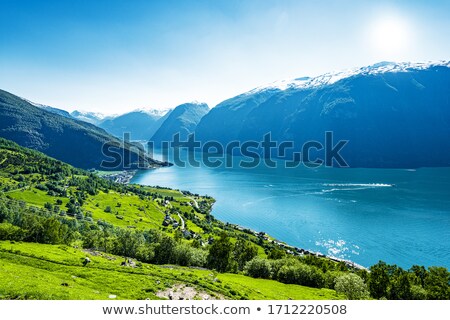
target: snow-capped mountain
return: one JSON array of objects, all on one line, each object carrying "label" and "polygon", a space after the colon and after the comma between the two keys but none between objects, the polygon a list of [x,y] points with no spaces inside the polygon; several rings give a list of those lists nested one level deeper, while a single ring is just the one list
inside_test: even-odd
[{"label": "snow-capped mountain", "polygon": [[79,120],[87,122],[92,124],[97,125],[104,120],[111,117],[115,117],[113,116],[115,115],[107,116],[101,113],[96,112],[82,111],[76,110],[71,113],[71,116]]},{"label": "snow-capped mountain", "polygon": [[132,111],[130,112],[142,112],[147,114],[151,116],[160,117],[162,117],[172,110],[173,109],[155,109],[143,108],[139,108]]},{"label": "snow-capped mountain", "polygon": [[302,144],[311,140],[324,142],[325,131],[333,131],[335,141],[341,139],[349,141],[343,152],[349,165],[356,167],[401,167],[450,166],[450,61],[424,63],[396,63],[384,62],[365,67],[339,72],[328,73],[317,77],[306,77],[288,81],[280,81],[257,88],[222,102],[205,115],[196,128],[196,138],[204,142],[213,140],[218,141],[225,145],[232,141],[262,141],[263,136],[270,132],[274,141],[293,141],[301,149]]},{"label": "snow-capped mountain", "polygon": [[434,67],[450,67],[450,61],[441,60],[443,61],[415,62],[381,62],[368,66],[340,71],[331,72],[320,75],[316,77],[302,77],[294,79],[289,79],[279,80],[274,82],[254,89],[245,94],[252,94],[263,90],[272,89],[286,90],[291,89],[306,89],[330,85],[344,79],[359,76],[376,75],[391,72],[410,72],[428,69]]},{"label": "snow-capped mountain", "polygon": [[34,106],[42,109],[53,113],[56,114],[61,115],[67,118],[72,118],[69,112],[68,112],[64,110],[53,107],[46,105],[38,103],[33,102],[27,99],[21,97],[19,98],[30,104]]}]

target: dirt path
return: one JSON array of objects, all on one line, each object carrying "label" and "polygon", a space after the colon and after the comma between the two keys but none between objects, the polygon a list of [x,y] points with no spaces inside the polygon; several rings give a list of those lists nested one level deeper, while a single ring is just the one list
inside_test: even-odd
[{"label": "dirt path", "polygon": [[185,228],[185,222],[181,215],[178,213],[178,217],[180,218],[181,222],[181,230],[184,230]]},{"label": "dirt path", "polygon": [[222,300],[226,298],[222,295],[218,294],[210,294],[204,291],[198,291],[196,288],[188,286],[184,284],[177,284],[172,287],[165,290],[157,292],[156,295],[161,298],[166,298],[172,300],[215,300],[219,299]]}]

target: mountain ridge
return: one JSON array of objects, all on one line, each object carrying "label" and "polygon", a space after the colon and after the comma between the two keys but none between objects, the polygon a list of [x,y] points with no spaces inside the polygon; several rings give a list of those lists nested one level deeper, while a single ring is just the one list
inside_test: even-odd
[{"label": "mountain ridge", "polygon": [[189,134],[193,133],[197,125],[201,120],[210,110],[206,103],[194,102],[182,104],[176,107],[167,117],[156,132],[153,135],[150,140],[156,144],[159,144],[164,141],[169,142],[173,140],[173,136],[178,133],[180,134],[180,140],[186,140]]},{"label": "mountain ridge", "polygon": [[[137,151],[133,145],[121,142],[119,139],[115,138],[102,129],[88,123],[78,120],[69,118],[33,105],[24,99],[0,89],[0,136],[16,142],[20,145],[40,151],[50,156],[80,168],[88,169],[92,168],[105,169],[133,168],[138,166],[143,168],[168,165],[152,159]],[[103,161],[110,160],[111,152],[116,152],[121,155],[114,168],[106,168],[102,166]],[[110,151],[109,155],[103,154],[106,148]]]},{"label": "mountain ridge", "polygon": [[437,63],[420,64],[408,63],[399,64],[383,63],[356,69],[360,71],[324,75],[314,78],[302,78],[300,82],[259,87],[221,102],[206,115],[197,126],[195,131],[197,139],[203,142],[214,140],[226,144],[233,140],[242,141],[262,141],[263,134],[270,133],[275,141],[292,141],[299,145],[311,140],[323,143],[325,131],[333,131],[335,140],[350,140],[343,151],[349,165],[353,167],[400,167],[411,168],[427,166],[450,166],[450,160],[450,109],[450,64],[447,60]]}]

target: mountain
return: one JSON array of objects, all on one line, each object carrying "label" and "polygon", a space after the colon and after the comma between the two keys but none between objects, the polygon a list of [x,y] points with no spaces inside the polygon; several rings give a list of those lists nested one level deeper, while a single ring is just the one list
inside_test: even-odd
[{"label": "mountain", "polygon": [[289,81],[281,81],[255,89],[225,101],[215,107],[201,120],[196,129],[196,138],[201,141],[216,140],[225,144],[233,140],[243,141],[252,140],[261,141],[265,133],[271,133],[273,139],[279,142],[286,141],[294,141],[297,147],[310,140],[324,141],[325,131],[333,131],[335,142],[340,139],[349,140],[341,153],[348,164],[354,167],[397,167],[408,168],[428,166],[450,166],[450,160],[450,62],[444,61],[435,63],[399,63],[385,62],[344,72],[328,73],[315,78],[305,77]]},{"label": "mountain", "polygon": [[97,125],[117,137],[122,138],[125,133],[131,133],[131,140],[148,140],[156,132],[168,115],[170,111],[150,110],[138,110],[104,120]]},{"label": "mountain", "polygon": [[97,125],[101,122],[107,118],[108,117],[100,113],[81,111],[76,110],[69,114],[74,118],[83,121],[96,125]]},{"label": "mountain", "polygon": [[32,105],[40,108],[47,111],[63,116],[67,118],[72,118],[71,114],[68,112],[64,110],[56,108],[46,105],[40,104],[30,101],[26,99],[22,99],[24,100]]},{"label": "mountain", "polygon": [[173,136],[179,132],[181,140],[186,140],[189,134],[194,132],[197,125],[200,121],[210,110],[207,104],[194,102],[192,103],[188,103],[177,106],[168,116],[155,133],[150,140],[154,142],[156,147],[163,141],[172,141]]},{"label": "mountain", "polygon": [[[62,116],[31,104],[27,101],[6,91],[0,90],[0,137],[14,141],[20,145],[40,151],[50,156],[80,168],[117,169],[127,168],[160,166],[166,164],[151,159],[140,153],[134,145],[123,143],[103,130],[91,124]],[[101,166],[102,161],[112,161],[113,152],[117,153],[115,158],[119,161],[107,168]],[[107,154],[102,151],[104,146]]]}]

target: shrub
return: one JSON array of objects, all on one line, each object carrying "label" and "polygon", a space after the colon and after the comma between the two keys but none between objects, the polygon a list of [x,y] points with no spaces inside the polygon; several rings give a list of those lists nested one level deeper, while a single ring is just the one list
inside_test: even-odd
[{"label": "shrub", "polygon": [[324,286],[325,282],[323,272],[319,270],[315,267],[299,263],[295,265],[286,265],[282,266],[277,275],[277,279],[281,282],[285,283],[296,284],[312,287],[320,288]]},{"label": "shrub", "polygon": [[23,236],[23,230],[19,227],[13,225],[9,223],[1,223],[0,226],[0,240],[11,240],[18,241],[22,240]]},{"label": "shrub", "polygon": [[324,274],[324,282],[325,280],[324,286],[327,288],[331,289],[335,289],[336,279],[345,274],[344,272],[340,271],[329,271],[325,273]]},{"label": "shrub", "polygon": [[274,260],[270,260],[272,276],[273,279],[277,279],[278,273],[281,268],[282,267],[286,265],[290,266],[299,264],[298,260],[295,259],[291,257],[282,259]]},{"label": "shrub", "polygon": [[367,287],[362,278],[355,274],[351,273],[340,276],[336,279],[335,290],[339,293],[343,293],[347,299],[351,300],[355,300],[368,299],[369,297],[369,293]]},{"label": "shrub", "polygon": [[246,263],[244,270],[246,274],[252,277],[257,278],[263,278],[267,279],[270,278],[271,274],[271,265],[269,261],[265,259],[262,259],[257,257],[253,259]]}]

